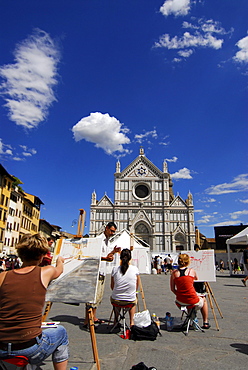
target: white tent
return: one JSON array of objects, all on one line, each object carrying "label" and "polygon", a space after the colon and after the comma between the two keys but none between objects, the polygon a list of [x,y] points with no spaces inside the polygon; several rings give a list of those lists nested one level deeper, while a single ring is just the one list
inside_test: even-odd
[{"label": "white tent", "polygon": [[247,245],[248,243],[248,227],[247,227],[237,234],[230,238],[226,240],[228,254],[228,258],[230,275],[232,274],[232,270],[230,254],[230,245]]},{"label": "white tent", "polygon": [[[124,229],[114,236],[110,241],[110,247],[114,248],[114,246],[121,247],[121,249],[128,248],[129,250],[131,246],[133,246],[132,255],[132,264],[138,267],[140,273],[151,274],[150,249],[149,245],[146,246],[148,247],[144,247],[139,239],[133,235],[128,232],[130,231]],[[107,273],[111,273],[113,266],[119,266],[120,260],[119,254],[115,254],[114,262],[107,263]]]}]

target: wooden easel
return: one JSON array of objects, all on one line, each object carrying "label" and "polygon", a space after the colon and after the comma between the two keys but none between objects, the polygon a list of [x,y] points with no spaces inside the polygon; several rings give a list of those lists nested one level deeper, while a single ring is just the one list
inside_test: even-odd
[{"label": "wooden easel", "polygon": [[96,338],[95,331],[94,321],[94,317],[92,307],[88,304],[86,304],[86,314],[88,318],[90,332],[92,348],[94,361],[96,363],[97,369],[98,370],[100,370],[100,365],[98,353]]},{"label": "wooden easel", "polygon": [[[96,338],[95,332],[94,319],[92,308],[90,305],[91,304],[86,304],[86,314],[88,319],[90,332],[92,348],[94,361],[96,363],[97,369],[98,370],[100,370],[100,363],[98,353]],[[46,319],[52,306],[52,302],[47,302],[45,308],[44,313],[42,317],[42,321],[46,321]]]},{"label": "wooden easel", "polygon": [[210,308],[211,308],[214,319],[215,320],[216,328],[219,332],[219,329],[220,331],[217,319],[214,308],[213,302],[214,302],[218,310],[221,317],[222,319],[223,317],[223,316],[219,306],[215,297],[212,289],[209,283],[207,282],[205,282],[206,289],[207,295],[209,302]]},{"label": "wooden easel", "polygon": [[[141,279],[140,277],[140,285],[139,289],[140,288],[139,292],[141,295],[142,300],[144,309],[145,311],[147,308],[145,300],[145,297],[142,284]],[[138,293],[137,296],[137,303],[138,311],[140,311],[140,307],[138,297]]]}]

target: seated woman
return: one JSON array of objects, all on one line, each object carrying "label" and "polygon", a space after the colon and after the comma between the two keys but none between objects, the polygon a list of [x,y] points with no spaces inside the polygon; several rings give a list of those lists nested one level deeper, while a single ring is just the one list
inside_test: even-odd
[{"label": "seated woman", "polygon": [[[133,303],[135,305],[129,310],[130,322],[130,327],[134,324],[133,320],[135,311],[136,299],[136,292],[138,288],[140,282],[139,271],[137,267],[129,264],[131,257],[131,251],[128,249],[123,249],[120,254],[121,266],[113,268],[111,276],[111,289],[113,290],[111,298],[111,303],[115,303],[119,305],[125,305]],[[115,320],[117,320],[117,316],[118,314],[115,309]]]},{"label": "seated woman", "polygon": [[198,295],[197,294],[194,287],[194,281],[198,279],[197,275],[194,269],[187,268],[190,263],[190,259],[189,255],[185,254],[180,254],[178,258],[178,262],[179,268],[173,271],[171,276],[170,283],[171,290],[176,296],[176,302],[182,305],[194,305],[197,310],[201,310],[202,315],[203,319],[203,329],[209,329],[210,325],[208,321],[208,307],[207,303],[206,298]]},{"label": "seated woman", "polygon": [[21,268],[0,273],[0,358],[19,355],[27,357],[30,364],[38,365],[52,353],[54,370],[66,370],[68,359],[68,341],[66,329],[60,325],[56,328],[50,328],[42,331],[41,327],[42,319],[42,312],[45,301],[46,289],[51,280],[55,279],[60,276],[63,271],[63,257],[58,257],[56,267],[50,266],[38,267],[43,257],[48,251],[48,247],[47,240],[39,234],[25,234],[16,247],[19,256],[23,263]]}]

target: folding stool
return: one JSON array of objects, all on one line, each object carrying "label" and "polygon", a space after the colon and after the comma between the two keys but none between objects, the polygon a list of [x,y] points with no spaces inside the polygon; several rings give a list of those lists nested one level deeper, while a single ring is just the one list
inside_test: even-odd
[{"label": "folding stool", "polygon": [[192,326],[195,331],[199,331],[204,332],[204,331],[200,326],[197,320],[196,319],[196,309],[194,305],[182,305],[177,302],[176,303],[176,304],[180,309],[182,313],[182,317],[181,315],[182,318],[185,313],[186,317],[182,325],[182,332],[187,336],[188,334],[190,325],[192,325]]},{"label": "folding stool", "polygon": [[0,366],[1,366],[3,370],[26,370],[27,368],[28,362],[28,358],[24,356],[9,356],[9,357],[2,359],[0,359]]},{"label": "folding stool", "polygon": [[[112,332],[119,324],[122,325],[123,325],[123,334],[125,338],[126,336],[126,330],[128,329],[130,330],[129,326],[126,323],[126,315],[134,305],[133,303],[125,305],[119,305],[115,303],[111,303],[113,307],[113,311],[117,313],[117,316],[115,313],[116,321],[114,325],[111,329],[110,332]],[[112,314],[111,315],[112,317]]]}]

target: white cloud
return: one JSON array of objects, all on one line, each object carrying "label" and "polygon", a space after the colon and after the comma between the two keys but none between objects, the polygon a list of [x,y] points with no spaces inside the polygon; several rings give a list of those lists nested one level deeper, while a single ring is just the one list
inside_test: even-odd
[{"label": "white cloud", "polygon": [[199,202],[206,203],[212,203],[216,202],[216,199],[212,198],[203,198],[205,199],[200,200],[202,199],[199,199]]},{"label": "white cloud", "polygon": [[37,152],[34,148],[30,148],[30,150],[27,146],[23,145],[19,145],[24,151],[22,154],[26,157],[28,157],[29,155],[29,157],[36,154]]},{"label": "white cloud", "polygon": [[195,223],[198,224],[205,224],[211,222],[211,219],[214,217],[211,215],[206,215],[204,216]]},{"label": "white cloud", "polygon": [[242,215],[246,215],[248,214],[248,210],[244,210],[242,211],[238,211],[230,213],[231,218],[236,220],[237,219]]},{"label": "white cloud", "polygon": [[181,58],[174,58],[173,61],[174,63],[178,63],[182,62],[183,59]]},{"label": "white cloud", "polygon": [[[10,145],[7,145],[3,143],[1,137],[0,139],[0,156],[3,155],[11,155],[9,156],[13,155],[12,148],[11,149]],[[8,149],[5,149],[6,148]]]},{"label": "white cloud", "polygon": [[37,127],[40,122],[46,119],[48,113],[48,109],[52,102],[56,100],[52,89],[57,83],[57,67],[59,60],[59,52],[54,42],[46,32],[36,29],[33,34],[19,44],[17,46],[14,53],[15,63],[6,65],[0,67],[0,75],[4,81],[0,84],[1,94],[5,100],[5,105],[9,110],[9,119],[17,124],[29,129]]},{"label": "white cloud", "polygon": [[243,63],[248,63],[248,36],[245,37],[239,40],[236,44],[236,46],[240,49],[233,58],[236,62],[241,62],[239,63],[245,62]]},{"label": "white cloud", "polygon": [[[233,225],[233,221],[222,221],[224,222],[215,223],[209,226],[215,227],[216,226],[226,226]],[[236,220],[235,223],[236,224],[240,224],[241,222],[240,220]]]},{"label": "white cloud", "polygon": [[154,44],[154,48],[155,47],[165,48],[169,50],[178,50],[177,53],[179,55],[173,57],[173,62],[178,63],[189,57],[194,53],[197,48],[211,48],[216,50],[221,49],[224,41],[224,39],[219,36],[229,34],[233,32],[233,27],[228,32],[223,28],[220,22],[209,19],[207,20],[203,18],[195,19],[197,18],[192,18],[192,23],[185,21],[182,24],[182,29],[189,29],[181,35],[171,36],[167,33],[159,37],[159,41]]},{"label": "white cloud", "polygon": [[158,136],[156,131],[154,128],[154,130],[146,132],[147,133],[141,134],[136,134],[134,138],[136,139],[138,143],[141,143],[150,136],[151,136],[151,137],[156,139]]},{"label": "white cloud", "polygon": [[180,16],[187,15],[190,10],[190,0],[166,0],[162,6],[160,8],[160,12],[165,16],[169,16],[167,15],[173,14],[176,16]]},{"label": "white cloud", "polygon": [[230,31],[227,31],[222,27],[220,22],[210,19],[206,20],[202,18],[198,18],[196,22],[198,22],[196,24],[190,23],[186,21],[185,20],[182,24],[182,28],[192,29],[196,30],[200,30],[205,33],[210,33],[210,34],[214,33],[224,35],[232,33],[235,30],[232,28],[231,27]]},{"label": "white cloud", "polygon": [[168,162],[177,162],[178,158],[175,156],[174,155],[172,159],[165,158],[167,159],[164,159]]},{"label": "white cloud", "polygon": [[205,211],[202,209],[195,209],[194,212],[197,213],[201,213]]},{"label": "white cloud", "polygon": [[187,49],[189,50],[182,50],[178,51],[178,55],[180,55],[182,57],[187,58],[191,55],[193,54],[193,50],[191,49]]},{"label": "white cloud", "polygon": [[206,193],[213,195],[218,195],[232,193],[247,191],[248,189],[248,174],[241,174],[239,175],[233,179],[233,181],[229,183],[225,183],[217,185],[213,185],[209,188],[206,189]]},{"label": "white cloud", "polygon": [[239,199],[239,201],[243,203],[248,204],[248,199],[243,199],[245,200]]},{"label": "white cloud", "polygon": [[195,47],[207,47],[215,49],[218,49],[222,47],[223,40],[222,39],[218,39],[209,33],[205,35],[202,35],[198,33],[196,34],[190,34],[189,32],[185,32],[181,38],[177,36],[173,36],[171,39],[169,34],[165,34],[160,37],[159,42],[155,42],[155,47],[163,47],[169,49],[182,49],[190,47],[190,48]]},{"label": "white cloud", "polygon": [[130,140],[125,134],[129,132],[128,128],[122,128],[123,124],[119,122],[119,120],[114,117],[111,117],[108,113],[104,114],[99,112],[95,112],[86,117],[82,118],[72,129],[74,136],[75,141],[79,141],[83,139],[89,142],[94,143],[96,147],[101,148],[108,154],[112,154],[115,152],[119,152],[125,154],[129,153],[128,150],[123,148],[123,144],[129,144]]},{"label": "white cloud", "polygon": [[189,169],[185,168],[182,168],[184,169],[181,169],[177,172],[173,173],[175,174],[171,174],[171,178],[176,180],[183,179],[192,179],[191,172]]},{"label": "white cloud", "polygon": [[33,155],[31,153],[23,152],[22,154],[24,155],[22,156],[29,157]]},{"label": "white cloud", "polygon": [[29,148],[25,145],[19,145],[19,146],[23,151],[22,153],[18,153],[16,150],[16,148],[12,148],[10,145],[6,144],[3,143],[1,137],[0,140],[0,157],[6,156],[5,157],[6,160],[8,155],[8,159],[18,161],[24,161],[26,157],[30,157],[36,154],[37,153],[36,149],[32,148]]}]

